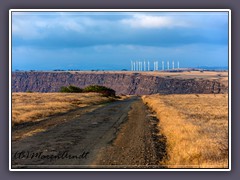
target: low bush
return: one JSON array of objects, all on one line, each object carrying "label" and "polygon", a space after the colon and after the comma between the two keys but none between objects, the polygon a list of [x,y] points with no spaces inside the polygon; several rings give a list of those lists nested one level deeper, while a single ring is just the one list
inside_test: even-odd
[{"label": "low bush", "polygon": [[67,93],[79,93],[84,91],[80,88],[75,86],[69,85],[71,86],[65,87],[67,86],[63,86],[60,88],[60,92]]},{"label": "low bush", "polygon": [[116,91],[112,89],[104,86],[95,85],[91,85],[86,87],[82,90],[85,92],[96,92],[100,93],[104,96],[107,97],[112,96],[110,97],[114,97],[116,96],[115,92]]},{"label": "low bush", "polygon": [[73,93],[90,92],[95,92],[100,93],[103,95],[101,96],[108,97],[116,97],[115,89],[114,91],[113,89],[103,86],[95,85],[91,85],[86,87],[83,89],[80,88],[75,86],[69,85],[71,86],[63,86],[60,88],[60,92],[65,93]]}]

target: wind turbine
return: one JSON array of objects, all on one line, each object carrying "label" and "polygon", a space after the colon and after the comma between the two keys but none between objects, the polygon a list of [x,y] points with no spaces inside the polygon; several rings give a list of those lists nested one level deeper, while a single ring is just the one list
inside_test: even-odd
[{"label": "wind turbine", "polygon": [[162,61],[162,69],[164,72],[164,61]]},{"label": "wind turbine", "polygon": [[167,67],[169,71],[169,61],[167,61]]},{"label": "wind turbine", "polygon": [[174,69],[174,61],[172,61],[172,69]]}]

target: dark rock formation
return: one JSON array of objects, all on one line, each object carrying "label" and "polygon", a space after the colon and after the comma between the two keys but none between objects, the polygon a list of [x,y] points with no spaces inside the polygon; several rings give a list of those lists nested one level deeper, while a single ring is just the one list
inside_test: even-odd
[{"label": "dark rock formation", "polygon": [[85,73],[78,72],[74,73],[66,72],[12,72],[12,92],[24,92],[28,91],[39,92],[58,92],[61,86],[65,86],[72,85],[77,86],[82,88],[86,86],[95,84],[105,86],[111,88],[115,90],[117,94],[133,95],[156,94],[154,93],[167,94],[180,94],[203,93],[228,93],[228,87],[217,80],[199,79],[184,79],[178,78],[157,76],[149,75],[145,75],[138,73],[103,73]]}]

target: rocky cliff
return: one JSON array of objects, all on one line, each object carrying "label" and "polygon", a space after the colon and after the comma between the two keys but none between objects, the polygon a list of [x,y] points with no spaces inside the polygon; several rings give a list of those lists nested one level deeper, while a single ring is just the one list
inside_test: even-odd
[{"label": "rocky cliff", "polygon": [[77,86],[82,88],[86,86],[94,84],[101,85],[111,88],[115,90],[117,94],[136,95],[142,95],[158,93],[165,94],[172,94],[207,93],[228,93],[228,86],[221,83],[218,79],[213,80],[209,79],[195,78],[186,79],[167,76],[167,77],[150,75],[138,73],[97,73],[91,72],[87,73],[75,72],[76,73],[68,72],[12,72],[12,92],[24,92],[28,91],[39,92],[58,92],[61,86],[65,86],[72,85]]}]

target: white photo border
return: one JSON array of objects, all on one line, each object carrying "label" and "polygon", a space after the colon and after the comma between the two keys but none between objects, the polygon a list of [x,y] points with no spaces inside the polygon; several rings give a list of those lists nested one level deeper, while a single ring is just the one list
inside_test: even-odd
[{"label": "white photo border", "polygon": [[[10,9],[9,12],[9,171],[231,171],[231,9]],[[142,168],[136,169],[113,169],[115,168],[107,169],[99,169],[101,168],[96,169],[92,168],[84,169],[53,169],[47,168],[49,169],[20,169],[12,168],[12,155],[11,151],[12,135],[12,124],[11,126],[12,116],[12,76],[12,12],[228,12],[228,129],[228,142],[229,140],[228,147],[228,152],[229,156],[228,161],[228,168],[190,168],[192,169],[185,168],[181,168],[159,169],[146,169]]]}]

